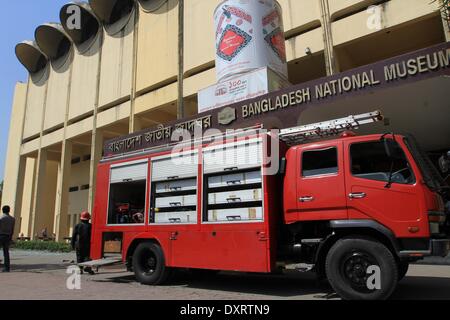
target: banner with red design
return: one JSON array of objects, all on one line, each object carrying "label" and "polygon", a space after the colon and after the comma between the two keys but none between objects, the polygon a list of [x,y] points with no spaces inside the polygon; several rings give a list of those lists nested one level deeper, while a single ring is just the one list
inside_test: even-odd
[{"label": "banner with red design", "polygon": [[274,0],[229,0],[221,3],[215,11],[216,61],[217,81],[219,82],[230,77],[268,66],[282,77],[287,78],[286,50],[281,6]]}]

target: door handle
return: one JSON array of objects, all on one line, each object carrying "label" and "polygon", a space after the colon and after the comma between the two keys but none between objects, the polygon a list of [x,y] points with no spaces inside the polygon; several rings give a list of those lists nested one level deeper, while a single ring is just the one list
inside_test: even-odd
[{"label": "door handle", "polygon": [[314,201],[314,197],[310,196],[304,196],[306,197],[301,197],[299,198],[299,202],[310,202]]},{"label": "door handle", "polygon": [[350,193],[349,196],[350,199],[362,199],[366,197],[366,193],[362,192],[358,193]]}]

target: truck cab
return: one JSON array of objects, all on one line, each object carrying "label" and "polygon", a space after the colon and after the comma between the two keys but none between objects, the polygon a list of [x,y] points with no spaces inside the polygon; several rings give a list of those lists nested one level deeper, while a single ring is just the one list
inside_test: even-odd
[{"label": "truck cab", "polygon": [[[366,298],[382,292],[367,293],[366,283],[369,276],[365,271],[369,265],[384,265],[381,271],[392,268],[390,276],[386,276],[385,288],[389,288],[406,274],[409,263],[430,256],[446,256],[449,251],[449,236],[444,227],[449,219],[445,212],[444,203],[448,190],[437,171],[418,147],[413,137],[407,137],[393,134],[360,136],[346,132],[341,138],[292,146],[286,153],[286,166],[284,178],[284,220],[286,228],[283,232],[289,234],[290,245],[304,250],[296,255],[313,264],[318,272],[327,276],[333,286],[341,296]],[[334,248],[339,259],[329,258]],[[332,268],[345,271],[337,272]],[[377,248],[381,244],[384,248]]]}]

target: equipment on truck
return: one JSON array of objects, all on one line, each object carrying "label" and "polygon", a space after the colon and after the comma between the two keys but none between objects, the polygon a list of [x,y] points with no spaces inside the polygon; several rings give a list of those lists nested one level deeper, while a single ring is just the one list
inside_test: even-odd
[{"label": "equipment on truck", "polygon": [[362,125],[370,124],[378,121],[382,121],[383,117],[380,111],[375,111],[369,113],[361,114],[333,120],[306,125],[280,130],[279,138],[289,145],[293,145],[307,142],[309,140],[334,136],[347,131],[359,129]]},{"label": "equipment on truck", "polygon": [[[117,258],[109,256],[111,244],[121,249],[122,261],[134,272],[139,283],[155,285],[162,284],[176,268],[271,273],[278,272],[280,268],[304,271],[312,270],[327,278],[336,292],[345,299],[384,299],[389,297],[406,274],[410,263],[428,256],[446,256],[450,250],[450,232],[446,225],[448,219],[445,213],[444,181],[412,137],[391,134],[358,136],[350,131],[384,119],[378,111],[281,130],[278,134],[263,131],[261,126],[231,134],[225,133],[187,142],[175,150],[167,146],[105,158],[99,163],[92,243],[92,266],[118,262]],[[133,208],[127,205],[127,196],[138,202],[141,224],[132,225],[116,219],[118,212],[129,213]],[[369,285],[371,270],[381,271],[380,286]],[[272,171],[272,166],[279,164],[281,169]]]}]

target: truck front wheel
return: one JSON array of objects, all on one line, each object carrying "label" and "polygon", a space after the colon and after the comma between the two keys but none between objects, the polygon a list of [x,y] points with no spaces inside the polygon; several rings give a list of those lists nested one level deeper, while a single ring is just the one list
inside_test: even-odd
[{"label": "truck front wheel", "polygon": [[332,247],[328,253],[325,267],[327,277],[331,285],[338,295],[347,300],[379,300],[389,298],[397,286],[398,278],[398,265],[391,251],[385,246],[379,242],[373,240],[358,238],[344,238],[336,242]]},{"label": "truck front wheel", "polygon": [[406,275],[409,269],[409,262],[407,261],[400,261],[398,264],[399,275],[398,276],[398,281],[401,281]]},{"label": "truck front wheel", "polygon": [[159,245],[152,243],[140,243],[133,254],[132,262],[133,268],[136,278],[141,284],[148,285],[161,285],[167,280],[171,272],[170,268],[166,267],[164,253]]}]

